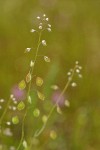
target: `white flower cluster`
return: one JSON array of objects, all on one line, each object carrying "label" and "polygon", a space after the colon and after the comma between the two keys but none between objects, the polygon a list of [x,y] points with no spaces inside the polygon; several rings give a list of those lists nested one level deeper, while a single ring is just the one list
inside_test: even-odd
[{"label": "white flower cluster", "polygon": [[[76,61],[75,64],[75,68],[73,69],[69,69],[71,70],[67,73],[68,77],[68,81],[69,79],[71,82],[73,74],[74,73],[76,73],[80,79],[81,77],[82,79],[81,69],[82,71],[82,66],[80,66],[78,61]],[[77,85],[77,83],[76,82],[72,82],[71,85],[72,87],[76,87]]]},{"label": "white flower cluster", "polygon": [[[38,16],[37,15],[37,19],[40,21],[39,24],[38,29],[41,30],[47,29],[49,33],[50,31],[51,33],[51,24],[48,23],[49,19],[50,18],[46,17],[46,13],[45,15],[44,13],[42,17]],[[31,29],[30,32],[33,33],[37,31],[35,29]],[[45,26],[46,26],[46,27],[45,28]]]}]

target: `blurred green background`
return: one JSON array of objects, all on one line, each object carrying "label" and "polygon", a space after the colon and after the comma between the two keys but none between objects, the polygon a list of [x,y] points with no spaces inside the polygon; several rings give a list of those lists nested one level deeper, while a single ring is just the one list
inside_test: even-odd
[{"label": "blurred green background", "polygon": [[[12,87],[24,78],[29,68],[29,63],[35,51],[27,55],[24,52],[26,47],[31,47],[35,45],[37,40],[37,34],[30,34],[30,29],[36,27],[36,16],[46,13],[50,20],[52,27],[52,33],[44,33],[43,38],[47,40],[48,46],[45,48],[41,47],[40,54],[46,55],[51,58],[51,63],[49,64],[44,63],[41,58],[38,60],[36,69],[35,71],[37,75],[42,76],[45,82],[44,90],[46,95],[50,98],[51,90],[49,85],[58,84],[63,90],[67,77],[67,71],[74,66],[74,62],[78,60],[83,68],[82,72],[83,76],[82,80],[77,81],[78,86],[75,89],[70,87],[65,95],[69,98],[70,104],[70,108],[62,110],[65,112],[60,116],[56,114],[53,115],[50,120],[48,126],[42,135],[41,135],[39,144],[36,145],[35,150],[92,150],[99,150],[100,148],[100,82],[100,0],[33,0],[0,0],[0,98],[8,99]],[[47,131],[52,129],[55,129],[57,133],[57,138],[54,140],[50,139]],[[44,110],[48,109],[50,101],[47,101],[44,105]],[[26,124],[26,132],[31,131],[30,125]],[[5,142],[9,145],[10,142],[5,139]],[[15,139],[19,140],[20,136],[16,138],[16,134],[15,133]],[[36,101],[35,97],[33,101]],[[32,128],[36,128],[33,125]],[[17,133],[19,131],[14,131]],[[16,129],[20,130],[19,128]]]}]

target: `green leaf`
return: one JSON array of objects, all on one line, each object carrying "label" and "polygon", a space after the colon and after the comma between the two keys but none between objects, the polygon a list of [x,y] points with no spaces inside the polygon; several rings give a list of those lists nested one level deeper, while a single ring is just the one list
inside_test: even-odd
[{"label": "green leaf", "polygon": [[12,123],[14,124],[18,124],[19,123],[19,119],[18,116],[14,116],[12,119]]},{"label": "green leaf", "polygon": [[25,105],[23,101],[22,101],[17,105],[17,109],[20,111],[24,109],[25,107]]},{"label": "green leaf", "polygon": [[21,90],[25,89],[26,85],[25,81],[23,79],[18,85],[19,89]]}]

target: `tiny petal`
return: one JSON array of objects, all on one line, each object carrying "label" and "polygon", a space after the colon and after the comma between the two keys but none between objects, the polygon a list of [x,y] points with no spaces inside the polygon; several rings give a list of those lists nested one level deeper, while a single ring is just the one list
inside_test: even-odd
[{"label": "tiny petal", "polygon": [[36,31],[37,30],[31,29],[30,32],[32,32],[32,33]]},{"label": "tiny petal", "polygon": [[4,99],[0,99],[0,101],[2,104],[5,100]]},{"label": "tiny petal", "polygon": [[46,18],[46,21],[49,21],[49,18]]},{"label": "tiny petal", "polygon": [[48,31],[51,32],[51,28],[47,28]]},{"label": "tiny petal", "polygon": [[48,24],[48,27],[51,28],[51,24]]},{"label": "tiny petal", "polygon": [[71,72],[68,72],[67,75],[70,76],[71,74]]},{"label": "tiny petal", "polygon": [[77,61],[74,63],[77,65],[80,63]]},{"label": "tiny petal", "polygon": [[26,149],[28,146],[27,147],[27,143],[24,139],[23,143],[23,147]]},{"label": "tiny petal", "polygon": [[31,67],[35,66],[34,65],[34,63],[31,59],[30,66]]},{"label": "tiny petal", "polygon": [[78,69],[76,69],[76,73],[80,73],[80,70]]},{"label": "tiny petal", "polygon": [[45,63],[46,62],[50,62],[50,58],[46,56],[44,56]]},{"label": "tiny petal", "polygon": [[14,97],[13,93],[12,95],[11,93],[10,98],[13,99]]},{"label": "tiny petal", "polygon": [[42,29],[42,26],[39,26],[39,29]]},{"label": "tiny petal", "polygon": [[6,122],[7,125],[11,125],[11,122]]},{"label": "tiny petal", "polygon": [[82,74],[79,74],[78,77],[81,78],[83,77]]},{"label": "tiny petal", "polygon": [[72,87],[76,87],[77,85],[74,81],[71,85]]},{"label": "tiny petal", "polygon": [[31,48],[27,48],[26,47],[25,52],[30,52]]},{"label": "tiny petal", "polygon": [[39,24],[42,25],[42,23]]},{"label": "tiny petal", "polygon": [[46,17],[46,14],[43,14],[43,17]]},{"label": "tiny petal", "polygon": [[65,106],[68,107],[70,106],[70,102],[67,100],[65,100]]},{"label": "tiny petal", "polygon": [[57,112],[60,114],[62,114],[61,108],[57,105]]},{"label": "tiny petal", "polygon": [[40,19],[40,16],[37,16],[37,19]]},{"label": "tiny petal", "polygon": [[53,85],[50,87],[54,90],[58,90],[60,88],[56,85]]},{"label": "tiny petal", "polygon": [[45,46],[47,45],[45,40],[42,40],[42,45]]}]

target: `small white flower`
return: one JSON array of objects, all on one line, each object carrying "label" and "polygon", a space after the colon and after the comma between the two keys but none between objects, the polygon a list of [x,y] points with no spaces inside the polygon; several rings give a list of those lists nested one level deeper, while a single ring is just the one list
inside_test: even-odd
[{"label": "small white flower", "polygon": [[15,104],[19,103],[15,100],[12,102]]},{"label": "small white flower", "polygon": [[23,144],[24,148],[26,149],[27,147],[27,143],[24,139]]},{"label": "small white flower", "polygon": [[51,28],[51,24],[47,24],[49,25],[47,26]]},{"label": "small white flower", "polygon": [[31,67],[35,66],[34,65],[34,63],[31,59],[30,66]]},{"label": "small white flower", "polygon": [[14,97],[13,93],[12,95],[11,93],[10,98],[13,99]]},{"label": "small white flower", "polygon": [[39,24],[42,25],[42,23]]},{"label": "small white flower", "polygon": [[8,150],[15,150],[15,147],[14,146],[10,146],[10,149]]},{"label": "small white flower", "polygon": [[56,85],[53,85],[50,87],[54,90],[58,90],[60,88]]},{"label": "small white flower", "polygon": [[46,18],[46,21],[49,21],[49,18]]},{"label": "small white flower", "polygon": [[3,103],[4,101],[4,99],[0,99],[0,102]]},{"label": "small white flower", "polygon": [[79,66],[80,71],[82,68],[82,66]]},{"label": "small white flower", "polygon": [[46,56],[44,56],[44,60],[47,62],[50,62],[50,58]]},{"label": "small white flower", "polygon": [[47,45],[45,40],[42,40],[42,45],[45,46]]},{"label": "small white flower", "polygon": [[12,136],[13,135],[10,128],[6,128],[3,132],[4,135],[8,136]]},{"label": "small white flower", "polygon": [[83,77],[82,74],[79,74],[78,77],[81,78]]},{"label": "small white flower", "polygon": [[13,105],[12,110],[14,110],[15,112],[16,108],[15,105],[14,107]]},{"label": "small white flower", "polygon": [[72,87],[76,87],[77,85],[74,81],[71,85]]},{"label": "small white flower", "polygon": [[71,74],[71,72],[68,72],[67,75],[70,76]]},{"label": "small white flower", "polygon": [[77,65],[80,63],[77,61],[74,63]]},{"label": "small white flower", "polygon": [[42,29],[42,26],[39,26],[39,29]]},{"label": "small white flower", "polygon": [[43,17],[46,17],[46,14],[43,14]]},{"label": "small white flower", "polygon": [[31,48],[27,48],[26,47],[25,52],[30,52]]},{"label": "small white flower", "polygon": [[80,70],[78,69],[76,69],[76,73],[80,73]]},{"label": "small white flower", "polygon": [[48,31],[51,32],[51,28],[47,28]]},{"label": "small white flower", "polygon": [[6,122],[7,125],[11,125],[11,122]]},{"label": "small white flower", "polygon": [[65,106],[69,107],[70,106],[70,102],[67,100],[65,100]]},{"label": "small white flower", "polygon": [[36,31],[37,30],[31,29],[30,32],[32,32],[32,33]]},{"label": "small white flower", "polygon": [[17,99],[13,97],[12,100],[15,101]]},{"label": "small white flower", "polygon": [[37,19],[40,19],[40,16],[37,16]]}]

